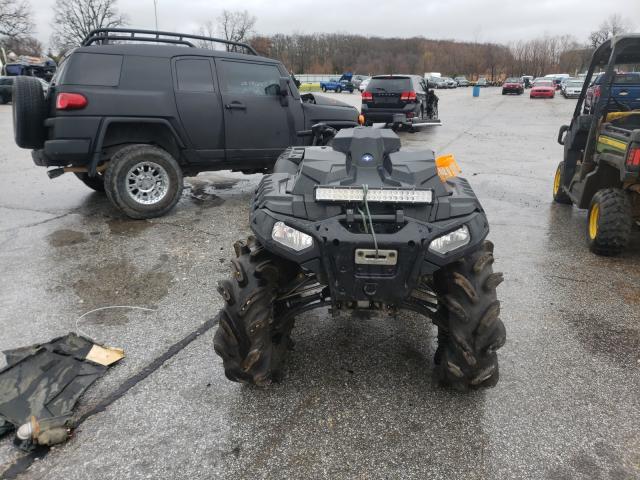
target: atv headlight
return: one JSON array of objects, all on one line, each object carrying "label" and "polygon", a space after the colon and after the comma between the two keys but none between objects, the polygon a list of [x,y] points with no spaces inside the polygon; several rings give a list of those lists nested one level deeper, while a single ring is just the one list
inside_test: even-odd
[{"label": "atv headlight", "polygon": [[470,233],[467,226],[463,225],[462,227],[447,234],[438,237],[431,242],[428,250],[439,254],[443,255],[466,245],[470,242]]},{"label": "atv headlight", "polygon": [[[432,190],[424,190],[393,188],[371,188],[367,190],[367,202],[392,203],[413,203],[428,204],[433,202],[433,194]],[[363,202],[364,198],[364,191],[362,187],[328,187],[318,186],[315,190],[315,201],[338,202]]]},{"label": "atv headlight", "polygon": [[288,226],[282,222],[280,220],[274,224],[272,231],[272,239],[279,243],[296,251],[301,251],[313,245],[313,239],[311,236],[293,228]]}]

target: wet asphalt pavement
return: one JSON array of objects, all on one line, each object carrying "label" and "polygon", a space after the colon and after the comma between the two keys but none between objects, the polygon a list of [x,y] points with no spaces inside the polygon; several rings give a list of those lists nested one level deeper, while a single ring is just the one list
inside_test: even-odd
[{"label": "wet asphalt pavement", "polygon": [[[569,119],[574,103],[559,96],[552,100],[529,100],[528,96],[504,96],[491,87],[474,100],[469,89],[439,92],[443,126],[401,136],[406,149],[432,148],[438,153],[454,153],[488,213],[496,255],[495,269],[504,272],[505,281],[498,289],[508,340],[499,353],[501,380],[495,388],[464,395],[441,389],[431,378],[436,329],[426,319],[407,313],[394,320],[383,316],[331,317],[325,309],[302,314],[294,330],[295,347],[284,382],[261,390],[227,381],[212,347],[214,329],[208,330],[140,382],[126,382],[213,316],[223,304],[215,290],[216,282],[228,275],[233,241],[248,235],[248,204],[259,177],[226,172],[208,173],[191,179],[177,208],[163,219],[130,221],[69,174],[51,182],[12,141],[10,106],[0,108],[0,350],[41,342],[76,329],[76,319],[88,310],[109,305],[131,305],[153,308],[155,312],[112,310],[83,317],[79,329],[103,343],[124,348],[128,356],[91,387],[77,408],[81,416],[124,385],[132,386],[106,408],[84,420],[71,441],[29,466],[7,438],[0,442],[0,474],[9,470],[26,478],[252,478],[609,479],[640,479],[640,231],[636,230],[631,247],[619,258],[596,257],[584,247],[586,212],[551,203],[552,176],[563,152],[555,142],[558,127]],[[340,94],[339,99],[358,102],[358,95]]]}]

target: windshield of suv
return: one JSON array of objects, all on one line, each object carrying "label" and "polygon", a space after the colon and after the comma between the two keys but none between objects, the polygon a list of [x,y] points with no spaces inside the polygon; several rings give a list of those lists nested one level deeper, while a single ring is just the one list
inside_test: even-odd
[{"label": "windshield of suv", "polygon": [[580,81],[569,81],[568,83],[567,81],[567,86],[570,87],[582,87],[584,82]]},{"label": "windshield of suv", "polygon": [[385,78],[372,78],[368,85],[366,90],[372,92],[400,92],[412,90],[411,80],[407,77],[387,77]]}]

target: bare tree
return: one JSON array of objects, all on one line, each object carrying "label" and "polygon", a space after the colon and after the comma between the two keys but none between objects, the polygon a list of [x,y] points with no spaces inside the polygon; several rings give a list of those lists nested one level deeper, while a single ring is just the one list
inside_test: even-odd
[{"label": "bare tree", "polygon": [[0,42],[0,43],[7,53],[12,52],[18,55],[41,56],[43,51],[43,46],[41,42],[35,38],[30,36],[20,36],[18,37],[7,37]]},{"label": "bare tree", "polygon": [[33,31],[32,15],[30,7],[26,0],[0,0],[0,36],[5,36],[11,38],[29,34]]},{"label": "bare tree", "polygon": [[[236,42],[246,42],[254,32],[254,28],[256,21],[256,16],[250,15],[248,11],[237,11],[223,10],[222,14],[217,18],[219,29],[224,39]],[[233,49],[228,46],[228,50]]]},{"label": "bare tree", "polygon": [[601,23],[600,27],[589,35],[589,41],[592,47],[595,48],[613,36],[625,33],[631,30],[630,24],[619,14],[611,14],[606,20]]},{"label": "bare tree", "polygon": [[116,5],[117,0],[57,0],[53,9],[54,18],[52,25],[54,31],[52,42],[57,48],[64,50],[79,45],[82,41],[92,30],[100,28],[112,28],[126,25],[126,17],[118,12]]}]

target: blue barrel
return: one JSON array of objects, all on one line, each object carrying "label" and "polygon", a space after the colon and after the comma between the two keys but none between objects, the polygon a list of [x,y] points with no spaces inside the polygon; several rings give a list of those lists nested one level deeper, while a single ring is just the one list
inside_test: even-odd
[{"label": "blue barrel", "polygon": [[481,87],[477,85],[473,86],[473,97],[479,97],[480,95],[480,91]]}]

